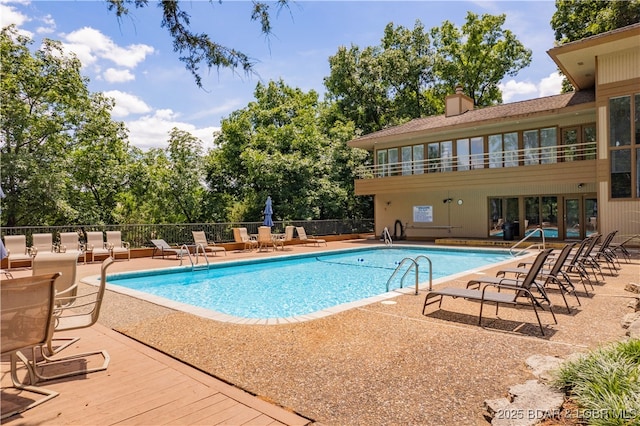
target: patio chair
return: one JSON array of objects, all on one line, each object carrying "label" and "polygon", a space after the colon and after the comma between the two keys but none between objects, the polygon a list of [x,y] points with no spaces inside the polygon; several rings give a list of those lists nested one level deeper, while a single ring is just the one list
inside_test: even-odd
[{"label": "patio chair", "polygon": [[258,229],[258,249],[260,252],[263,248],[268,251],[270,246],[275,249],[276,246],[274,240],[273,236],[271,232],[271,227],[265,226],[259,226]]},{"label": "patio chair", "polygon": [[281,235],[278,235],[274,236],[274,248],[277,248],[278,246],[283,250],[284,250],[284,246],[286,242],[291,241],[293,240],[294,230],[295,232],[295,227],[290,225],[285,227],[285,233]]},{"label": "patio chair", "polygon": [[[64,308],[72,306],[75,303],[78,290],[76,280],[78,255],[74,252],[66,253],[40,253],[35,256],[33,262],[32,275],[39,275],[57,273],[61,274],[56,281],[55,290],[56,288],[56,308]],[[60,345],[56,348],[58,352],[78,341],[78,337],[57,337],[55,341],[65,341],[64,345]]]},{"label": "patio chair", "polygon": [[86,259],[85,248],[84,244],[81,244],[79,240],[79,236],[78,232],[61,232],[59,236],[60,241],[59,242],[58,251],[61,252],[71,253],[75,253],[79,256],[83,256],[84,261],[86,264]]},{"label": "patio chair", "polygon": [[85,248],[85,259],[90,252],[91,256],[91,262],[95,261],[96,256],[104,256],[109,257],[111,254],[106,242],[104,240],[104,236],[102,231],[91,231],[86,233],[87,237],[87,240]]},{"label": "patio chair", "polygon": [[618,243],[611,242],[609,246],[612,254],[618,258],[618,252],[622,254],[625,259],[625,263],[630,263],[631,259],[631,253],[627,250],[626,245],[632,241],[632,240],[640,238],[640,234],[636,234],[628,237],[624,240]]},{"label": "patio chair", "polygon": [[[52,391],[35,385],[36,379],[31,363],[20,351],[35,346],[45,344],[53,332],[53,317],[55,293],[55,282],[60,274],[47,274],[13,279],[3,280],[0,290],[0,321],[1,353],[10,357],[10,372],[12,388],[42,395],[41,399],[36,399],[19,397],[20,404],[31,400],[27,405],[14,406],[10,399],[3,396],[1,420],[7,418],[41,404],[57,396],[58,392]],[[18,360],[26,366],[29,384],[25,385],[18,379],[17,368]],[[8,387],[3,387],[3,393]]]},{"label": "patio chair", "polygon": [[39,253],[52,253],[56,251],[53,242],[53,237],[51,233],[33,233],[32,236],[32,245],[30,249],[31,254],[34,256]]},{"label": "patio chair", "polygon": [[[559,290],[569,313],[571,312],[564,293],[573,293],[577,301],[578,305],[582,305],[575,291],[575,287],[567,273],[563,271],[566,262],[575,244],[575,243],[565,245],[558,256],[553,261],[550,266],[547,262],[539,272],[538,277],[536,277],[536,285],[542,286],[546,288],[554,286]],[[523,267],[517,268],[506,268],[502,269],[497,272],[495,280],[491,279],[492,282],[498,282],[509,273],[514,274],[516,279],[520,279],[525,276],[529,272],[529,268]],[[480,281],[484,283],[491,278],[484,278]],[[547,265],[552,267],[549,269],[544,269]],[[547,259],[548,261],[551,257],[550,255]]]},{"label": "patio chair", "polygon": [[318,239],[313,237],[311,238],[308,237],[304,228],[305,227],[296,227],[296,229],[299,239],[305,244],[310,243],[314,244],[318,247],[323,242],[326,247],[327,243],[326,240],[322,239]]},{"label": "patio chair", "polygon": [[226,250],[224,247],[216,245],[215,242],[208,242],[204,231],[192,231],[192,233],[196,247],[196,254],[199,254],[198,248],[202,249],[203,253],[210,252],[215,253],[219,252],[223,252],[226,257]]},{"label": "patio chair", "polygon": [[[478,320],[478,325],[482,327],[482,315],[484,304],[488,302],[496,304],[496,316],[500,304],[529,306],[533,308],[542,334],[544,337],[544,329],[538,313],[538,308],[544,310],[541,302],[546,302],[553,317],[554,323],[558,324],[551,303],[542,287],[536,288],[539,298],[534,295],[535,279],[550,253],[552,249],[545,249],[539,253],[526,276],[521,280],[503,278],[497,282],[488,282],[481,287],[482,279],[468,281],[467,288],[446,287],[441,289],[429,291],[426,296],[422,312],[425,316],[426,306],[439,301],[439,308],[441,307],[443,298],[447,296],[455,298],[463,298],[469,300],[480,301],[480,308]],[[496,291],[489,290],[494,287]]]},{"label": "patio chair", "polygon": [[117,260],[117,254],[126,254],[128,260],[130,260],[130,243],[122,240],[121,231],[106,231],[106,247],[109,251],[111,257],[115,260]]},{"label": "patio chair", "polygon": [[28,261],[31,265],[32,256],[26,244],[26,235],[4,235],[4,243],[7,253],[8,269],[12,269],[12,263]]},{"label": "patio chair", "polygon": [[242,227],[240,228],[233,228],[234,235],[234,239],[236,243],[242,243],[244,246],[244,250],[248,249],[250,250],[254,248],[258,248],[258,240],[252,237],[248,234],[247,228]]},{"label": "patio chair", "polygon": [[165,256],[175,255],[177,260],[178,259],[182,260],[184,255],[189,255],[189,251],[181,248],[174,248],[169,245],[165,240],[161,239],[152,239],[151,242],[154,246],[154,249],[152,254],[152,258],[154,258],[157,251],[160,251],[160,254],[163,260]]},{"label": "patio chair", "polygon": [[[97,289],[86,294],[63,296],[56,296],[55,300],[56,306],[54,312],[54,333],[41,345],[33,348],[32,366],[37,381],[51,380],[83,374],[106,370],[110,361],[110,357],[106,350],[100,350],[69,355],[61,358],[55,356],[70,345],[55,346],[54,342],[60,339],[55,337],[55,332],[75,330],[93,326],[98,320],[106,288],[106,271],[115,261],[110,256],[102,262],[100,282]],[[90,368],[86,358],[100,356],[103,360],[102,364]],[[46,369],[54,367],[55,374],[46,374]],[[43,360],[38,361],[37,351],[39,347]]]}]

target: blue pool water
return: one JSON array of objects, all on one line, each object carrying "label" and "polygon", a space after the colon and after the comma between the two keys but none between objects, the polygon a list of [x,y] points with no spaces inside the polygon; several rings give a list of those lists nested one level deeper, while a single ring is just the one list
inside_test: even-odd
[{"label": "blue pool water", "polygon": [[[161,271],[148,271],[108,275],[108,283],[233,316],[248,318],[275,318],[300,316],[342,304],[386,293],[387,282],[400,262],[408,257],[413,259],[420,255],[427,255],[432,261],[434,279],[485,266],[511,258],[508,252],[495,250],[465,250],[425,248],[375,248],[290,256],[265,259],[211,264],[209,269],[192,271],[191,267],[173,268]],[[429,282],[429,263],[423,259],[418,261],[420,266],[420,283]],[[404,287],[411,287],[416,284],[413,271],[405,280]],[[400,272],[391,284],[390,289],[399,288],[402,275]]]}]

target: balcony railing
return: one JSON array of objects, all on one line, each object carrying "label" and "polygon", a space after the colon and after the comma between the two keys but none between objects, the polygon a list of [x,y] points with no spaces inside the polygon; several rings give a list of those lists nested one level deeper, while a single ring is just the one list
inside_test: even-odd
[{"label": "balcony railing", "polygon": [[[122,240],[130,243],[131,248],[151,247],[150,239],[163,239],[172,245],[193,244],[192,231],[200,231],[204,230],[209,240],[222,243],[234,241],[233,232],[233,227],[246,227],[249,233],[258,233],[257,229],[263,222],[230,222],[226,223],[156,224],[106,225],[43,226],[13,227],[3,227],[0,231],[0,235],[26,235],[27,241],[27,246],[31,246],[33,233],[52,233],[54,242],[58,240],[60,232],[78,232],[81,242],[84,242],[86,231],[122,231]],[[370,233],[374,231],[374,219],[362,219],[360,220],[349,220],[275,221],[272,229],[283,232],[285,226],[289,225],[298,226],[303,226],[309,235],[339,235],[359,233]]]},{"label": "balcony railing", "polygon": [[459,172],[482,169],[495,169],[511,167],[529,166],[596,159],[596,141],[586,143],[549,146],[506,151],[499,151],[475,154],[467,154],[455,156],[444,153],[436,158],[432,158],[417,160],[364,166],[358,169],[357,174],[359,179],[369,179],[393,176],[412,175],[448,172]]}]

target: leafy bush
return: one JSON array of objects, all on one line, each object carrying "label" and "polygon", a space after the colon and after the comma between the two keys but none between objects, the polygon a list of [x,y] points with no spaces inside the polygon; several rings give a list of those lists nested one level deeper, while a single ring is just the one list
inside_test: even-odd
[{"label": "leafy bush", "polygon": [[592,425],[640,425],[640,339],[632,339],[595,350],[577,360],[565,362],[558,371],[556,376],[555,385],[569,393],[572,399],[581,409],[573,415]]}]

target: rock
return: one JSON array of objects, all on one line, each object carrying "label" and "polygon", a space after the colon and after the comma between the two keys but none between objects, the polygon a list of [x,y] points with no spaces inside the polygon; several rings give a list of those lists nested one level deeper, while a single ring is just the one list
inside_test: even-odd
[{"label": "rock", "polygon": [[485,412],[484,416],[490,420],[494,417],[497,412],[504,409],[512,403],[506,398],[496,398],[498,399],[484,400],[484,408]]},{"label": "rock", "polygon": [[553,379],[553,371],[557,369],[564,361],[560,358],[551,356],[534,355],[527,358],[526,362],[527,366],[531,369],[533,374],[539,379],[548,382]]},{"label": "rock", "polygon": [[547,418],[553,417],[559,414],[562,405],[564,401],[564,394],[536,380],[530,380],[523,384],[513,386],[508,390],[514,401],[505,406],[501,406],[499,401],[495,403],[494,408],[501,407],[494,414],[491,424],[501,426],[529,426],[534,425]]},{"label": "rock", "polygon": [[634,298],[629,302],[627,306],[632,309],[636,312],[640,311],[640,298]]},{"label": "rock", "polygon": [[625,290],[633,293],[640,294],[640,284],[636,283],[629,283],[625,286]]},{"label": "rock", "polygon": [[636,313],[631,313],[627,314],[622,318],[621,323],[622,328],[629,328],[630,325],[634,322],[640,319],[640,312],[634,312]]},{"label": "rock", "polygon": [[640,339],[640,320],[637,320],[630,324],[630,325],[627,330],[626,335],[633,339]]}]

